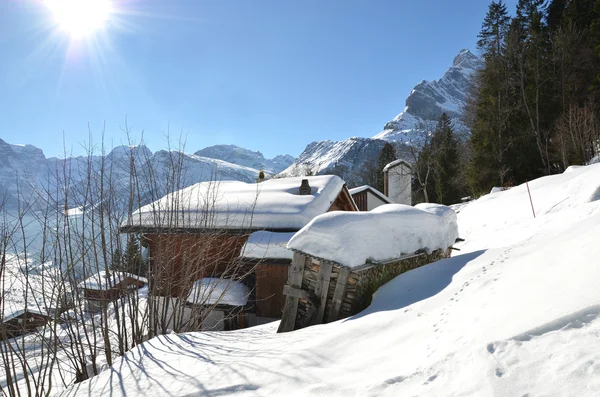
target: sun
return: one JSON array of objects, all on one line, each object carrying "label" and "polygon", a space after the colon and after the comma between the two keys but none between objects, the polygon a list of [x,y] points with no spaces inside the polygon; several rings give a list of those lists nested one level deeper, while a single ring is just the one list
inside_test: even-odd
[{"label": "sun", "polygon": [[59,28],[67,32],[73,38],[77,39],[86,37],[103,28],[110,17],[111,11],[111,4],[110,0],[45,0],[46,4],[52,12]]}]

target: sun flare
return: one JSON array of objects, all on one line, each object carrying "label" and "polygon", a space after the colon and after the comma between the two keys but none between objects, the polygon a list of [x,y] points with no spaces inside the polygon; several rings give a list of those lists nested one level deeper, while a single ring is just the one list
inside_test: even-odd
[{"label": "sun flare", "polygon": [[57,23],[60,28],[70,34],[71,38],[82,38],[90,35],[98,30],[103,28],[108,20],[111,13],[111,4],[110,0],[45,0],[46,4],[52,12]]}]

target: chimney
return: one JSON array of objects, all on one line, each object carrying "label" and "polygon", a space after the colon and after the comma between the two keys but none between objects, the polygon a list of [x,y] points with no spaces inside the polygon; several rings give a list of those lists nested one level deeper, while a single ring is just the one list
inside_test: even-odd
[{"label": "chimney", "polygon": [[256,181],[258,183],[260,183],[264,181],[265,179],[265,175],[263,170],[260,170],[258,177]]},{"label": "chimney", "polygon": [[309,195],[312,193],[312,189],[309,184],[308,179],[302,179],[301,185],[299,188],[299,194],[302,195]]}]

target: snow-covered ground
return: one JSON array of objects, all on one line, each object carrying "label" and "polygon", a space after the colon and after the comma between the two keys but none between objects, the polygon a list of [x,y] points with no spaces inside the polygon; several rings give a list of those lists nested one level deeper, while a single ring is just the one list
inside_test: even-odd
[{"label": "snow-covered ground", "polygon": [[600,163],[586,167],[573,168],[562,174],[532,181],[529,185],[536,214],[534,219],[526,186],[488,195],[459,209],[458,220],[461,237],[466,239],[458,255],[403,274],[381,288],[368,309],[352,318],[282,334],[276,334],[277,323],[226,333],[210,332],[160,336],[136,347],[109,369],[69,390],[67,395],[155,396],[176,395],[299,396],[309,395],[340,396],[595,396],[600,395],[600,243]]}]

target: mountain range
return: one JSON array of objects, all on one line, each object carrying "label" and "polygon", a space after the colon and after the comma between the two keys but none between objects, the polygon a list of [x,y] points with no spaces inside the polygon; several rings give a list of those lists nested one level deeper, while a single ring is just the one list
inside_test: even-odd
[{"label": "mountain range", "polygon": [[[464,128],[459,119],[469,91],[474,74],[482,65],[482,60],[468,50],[462,50],[454,59],[452,65],[439,80],[419,82],[407,98],[404,110],[384,126],[382,131],[371,138],[353,137],[340,141],[323,140],[310,143],[296,159],[288,154],[280,155],[268,160],[260,151],[253,151],[233,145],[217,145],[198,150],[193,154],[161,150],[153,153],[145,146],[128,147],[124,146],[117,147],[104,156],[76,157],[64,159],[46,158],[42,150],[31,145],[20,145],[10,144],[0,139],[0,207],[17,209],[24,199],[31,203],[31,197],[72,197],[61,204],[67,207],[77,206],[77,194],[63,194],[81,190],[91,172],[97,172],[102,166],[111,170],[111,176],[114,186],[126,186],[131,176],[131,161],[132,157],[136,169],[166,170],[175,157],[186,168],[185,181],[178,182],[187,185],[208,180],[237,180],[250,182],[255,180],[260,170],[272,175],[291,176],[332,173],[342,176],[350,187],[366,183],[366,169],[376,161],[383,146],[388,142],[394,143],[400,157],[406,155],[406,145],[415,139],[415,133],[420,123],[435,122],[444,111],[454,120],[456,128]],[[140,192],[146,202],[162,192]],[[159,172],[154,178],[169,178]],[[60,184],[68,179],[68,186]]]}]

